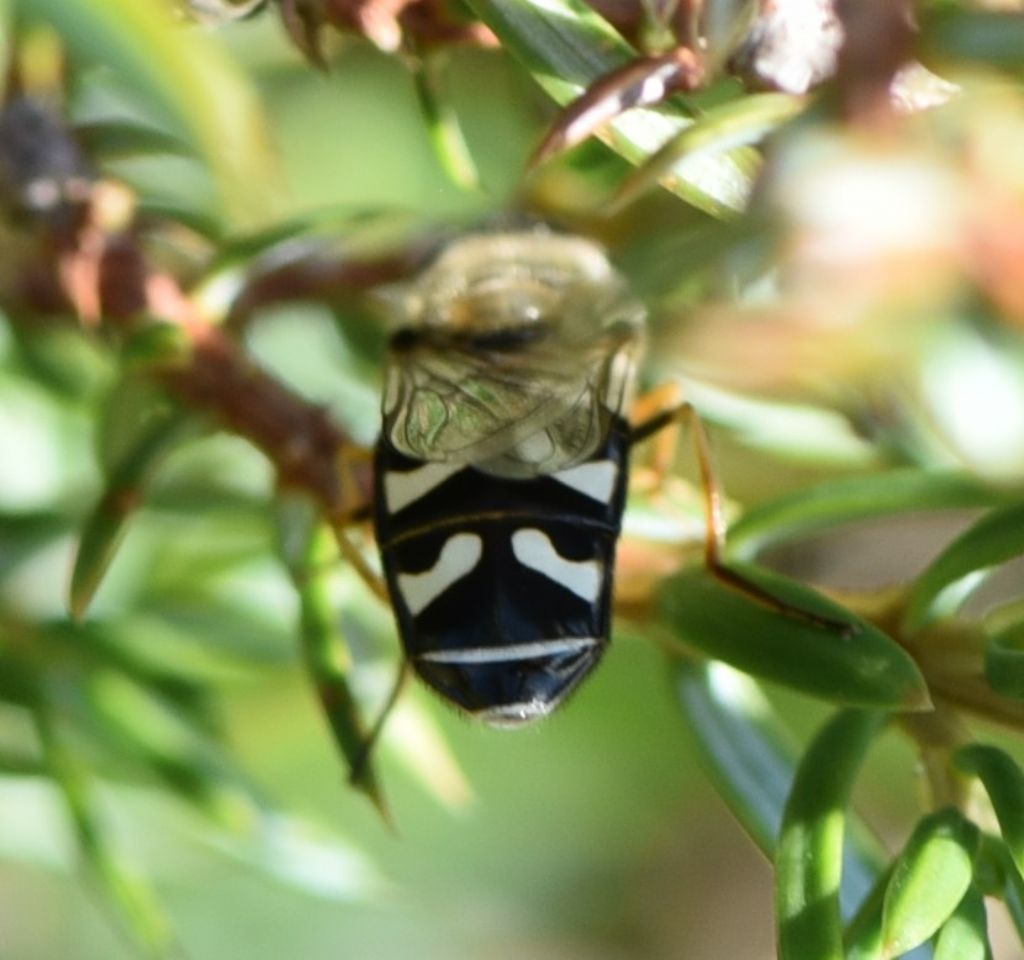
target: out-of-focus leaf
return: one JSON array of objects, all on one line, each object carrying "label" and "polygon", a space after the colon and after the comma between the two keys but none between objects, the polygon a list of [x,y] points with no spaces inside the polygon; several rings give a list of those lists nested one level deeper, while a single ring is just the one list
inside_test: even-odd
[{"label": "out-of-focus leaf", "polygon": [[311,824],[294,817],[270,811],[266,813],[251,837],[239,837],[219,834],[212,838],[213,845],[222,852],[293,888],[314,896],[337,901],[348,901],[364,899],[379,892],[387,885],[373,865],[357,849]]},{"label": "out-of-focus leaf", "polygon": [[[149,649],[137,655],[170,674],[211,684],[228,684],[250,678],[254,669],[291,661],[290,636],[274,621],[253,606],[228,600],[218,591],[197,590],[193,592],[170,591],[156,596],[143,596],[130,616],[116,623],[115,632],[126,635],[134,633],[132,649],[143,646],[142,638],[150,638]],[[259,589],[254,581],[252,589]]]},{"label": "out-of-focus leaf", "polygon": [[[901,710],[927,709],[930,704],[926,684],[911,657],[884,633],[807,587],[754,566],[733,567],[769,594],[798,611],[838,624],[834,630],[794,614],[784,614],[718,581],[706,567],[695,566],[667,580],[660,593],[660,616],[677,637],[712,657],[759,677],[770,679],[834,703]],[[844,633],[838,625],[849,624]]]},{"label": "out-of-focus leaf", "polygon": [[748,559],[767,546],[788,542],[833,528],[847,522],[918,511],[990,506],[1006,500],[1007,494],[991,489],[964,475],[933,473],[911,468],[867,476],[829,481],[752,509],[730,528],[728,544],[730,556]]},{"label": "out-of-focus leaf", "polygon": [[300,625],[305,661],[322,707],[339,749],[347,764],[352,784],[365,793],[385,817],[386,808],[368,752],[369,731],[361,715],[350,685],[351,657],[339,630],[339,618],[332,604],[329,580],[331,564],[337,562],[337,549],[331,532],[323,526],[315,506],[309,501],[292,498],[278,509],[279,536],[282,556],[295,584],[300,599]]},{"label": "out-of-focus leaf", "polygon": [[[607,22],[579,0],[470,0],[469,6],[556,101],[564,105],[576,100],[591,84],[635,58],[637,54]],[[693,157],[674,168],[666,186],[695,206],[720,217],[741,209],[745,205],[756,155],[742,150],[726,155]],[[601,136],[617,152],[633,163],[643,163],[669,138],[694,121],[672,100],[656,108],[630,110],[613,120]]]},{"label": "out-of-focus leaf", "polygon": [[886,892],[883,913],[883,940],[885,956],[896,957],[929,939],[949,918],[967,891],[973,875],[973,862],[979,841],[979,830],[951,807],[922,818],[896,863]]},{"label": "out-of-focus leaf", "polygon": [[129,866],[109,835],[84,765],[65,745],[50,716],[43,710],[37,710],[37,725],[43,745],[49,770],[61,791],[71,817],[81,852],[112,906],[117,910],[137,944],[151,957],[166,960],[180,955],[170,923],[150,888],[136,871]]},{"label": "out-of-focus leaf", "polygon": [[883,957],[882,930],[882,917],[884,897],[892,871],[891,863],[878,877],[874,886],[870,889],[844,931],[844,940],[845,960],[887,960]]},{"label": "out-of-focus leaf", "polygon": [[999,849],[1005,862],[1005,867],[1003,871],[1004,886],[1001,892],[1002,897],[1019,938],[1024,941],[1024,878],[1021,874],[1004,844],[1000,844]]},{"label": "out-of-focus leaf", "polygon": [[191,347],[187,335],[180,325],[168,323],[150,323],[133,333],[126,342],[121,354],[122,361],[129,369],[144,368],[183,359]]},{"label": "out-of-focus leaf", "polygon": [[33,511],[24,513],[0,513],[0,578],[4,577],[35,553],[69,532],[73,525],[72,516],[59,511]]},{"label": "out-of-focus leaf", "polygon": [[16,347],[17,364],[34,380],[43,384],[56,394],[71,400],[91,400],[97,391],[107,386],[114,367],[110,354],[94,339],[90,339],[81,329],[70,324],[39,325],[28,322],[16,322],[9,325],[13,343]]},{"label": "out-of-focus leaf", "polygon": [[954,541],[931,563],[914,584],[906,609],[904,627],[909,630],[917,630],[940,618],[953,615],[988,569],[1024,553],[1024,504],[991,511]]},{"label": "out-of-focus leaf", "polygon": [[215,744],[201,731],[188,722],[186,715],[161,700],[150,691],[113,670],[95,671],[84,685],[85,703],[91,717],[101,724],[104,731],[116,744],[158,775],[169,788],[194,803],[223,827],[235,831],[249,829],[257,815],[254,802]]},{"label": "out-of-focus leaf", "polygon": [[24,662],[9,655],[8,650],[11,641],[9,624],[0,624],[0,701],[17,706],[32,707],[37,703],[39,695],[38,676]]},{"label": "out-of-focus leaf", "polygon": [[720,155],[738,147],[756,144],[775,129],[801,111],[807,102],[804,98],[781,93],[763,93],[741,97],[710,109],[691,125],[665,143],[650,159],[622,182],[614,201],[615,208],[627,205],[664,178],[682,161],[700,155]]},{"label": "out-of-focus leaf", "polygon": [[270,195],[269,155],[261,113],[253,89],[212,38],[196,30],[187,30],[175,22],[166,1],[139,3],[134,0],[18,0],[19,10],[27,16],[42,19],[58,30],[73,55],[94,64],[101,64],[117,71],[124,83],[145,91],[184,135],[216,178],[221,200],[232,216],[242,222],[253,220]]},{"label": "out-of-focus leaf", "polygon": [[990,799],[999,822],[1001,833],[1019,871],[1024,877],[1024,774],[1011,756],[994,746],[982,744],[973,744],[958,750],[955,759],[957,766],[965,772],[980,778]]},{"label": "out-of-focus leaf", "polygon": [[956,909],[940,930],[936,943],[935,960],[990,960],[991,952],[987,932],[987,919],[984,900],[980,893],[972,887],[967,892]]},{"label": "out-of-focus leaf", "polygon": [[839,464],[852,467],[870,465],[877,460],[877,452],[868,442],[857,436],[850,421],[836,412],[812,406],[744,396],[687,379],[684,386],[685,392],[706,420],[728,428],[731,436],[744,445],[805,462]]},{"label": "out-of-focus leaf", "polygon": [[244,19],[253,15],[266,5],[267,0],[177,0],[188,12],[197,17],[203,22],[217,24]]},{"label": "out-of-focus leaf", "polygon": [[[893,864],[880,873],[874,885],[863,899],[844,932],[845,960],[891,960],[884,954],[883,935],[883,910],[885,894],[892,874]],[[933,960],[933,951],[930,944],[925,943],[901,955],[901,960]]]},{"label": "out-of-focus leaf", "polygon": [[137,643],[133,648],[118,633],[118,627],[125,631],[132,629],[129,624],[118,620],[113,623],[92,621],[81,623],[65,619],[18,624],[10,618],[3,625],[9,629],[23,630],[22,643],[30,643],[33,654],[39,657],[41,662],[59,662],[65,665],[73,664],[83,672],[110,671],[122,673],[154,694],[173,702],[175,709],[193,722],[207,722],[206,701],[201,683],[210,678],[189,670],[189,664],[178,659],[169,665],[155,654],[154,647],[161,645],[161,638],[153,633],[144,637],[149,643]]},{"label": "out-of-focus leaf", "polygon": [[843,711],[832,718],[815,738],[801,760],[785,810],[775,859],[777,936],[779,960],[844,960],[839,896],[846,811],[852,786],[865,752],[881,726],[884,717],[878,713]]},{"label": "out-of-focus leaf", "polygon": [[1019,74],[1024,66],[1020,53],[1024,46],[1024,14],[1014,10],[972,9],[950,4],[937,4],[922,10],[919,49],[922,62],[941,71],[952,63],[970,63],[996,66]]},{"label": "out-of-focus leaf", "polygon": [[[769,858],[773,855],[797,764],[797,750],[754,680],[723,664],[683,660],[676,666],[676,690],[687,721],[719,792],[748,834]],[[883,869],[884,850],[853,814],[845,837],[840,897],[843,916],[850,916],[866,895]]]},{"label": "out-of-focus leaf", "polygon": [[587,87],[586,91],[562,110],[535,150],[530,162],[531,167],[541,164],[558,153],[580,144],[599,132],[612,120],[622,115],[626,110],[653,107],[665,101],[674,92],[692,92],[702,83],[704,68],[697,56],[687,47],[674,47],[663,53],[640,56],[605,75]]},{"label": "out-of-focus leaf", "polygon": [[416,90],[434,151],[443,169],[453,183],[465,190],[474,190],[480,187],[479,175],[464,137],[462,129],[445,87],[443,51],[423,53],[416,63],[413,74]]},{"label": "out-of-focus leaf", "polygon": [[69,605],[73,616],[80,618],[84,615],[93,596],[116,553],[128,519],[139,503],[143,486],[159,462],[186,434],[191,427],[191,418],[179,410],[168,410],[156,414],[126,446],[126,451],[108,475],[104,493],[84,526],[72,573]]},{"label": "out-of-focus leaf", "polygon": [[[423,230],[419,219],[408,210],[342,205],[322,207],[293,216],[256,231],[240,234],[222,244],[209,270],[193,292],[193,298],[214,321],[226,319],[248,283],[257,282],[262,274],[289,268],[301,271],[303,267],[314,273],[329,263],[334,270],[351,263],[354,278],[358,274],[360,265],[368,262],[372,268],[375,261],[416,245],[416,233]],[[335,284],[335,296],[343,296],[346,292]]]},{"label": "out-of-focus leaf", "polygon": [[1016,623],[1004,627],[994,632],[985,651],[985,676],[992,689],[1005,696],[1017,699],[1024,699],[1024,623]]},{"label": "out-of-focus leaf", "polygon": [[145,154],[173,153],[187,151],[188,147],[181,140],[156,126],[138,124],[125,120],[98,121],[76,125],[76,133],[90,155],[113,159],[118,157]]}]

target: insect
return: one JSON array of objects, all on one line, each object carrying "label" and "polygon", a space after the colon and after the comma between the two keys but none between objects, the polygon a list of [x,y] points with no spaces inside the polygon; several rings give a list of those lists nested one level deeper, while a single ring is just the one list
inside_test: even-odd
[{"label": "insect", "polygon": [[[391,337],[383,399],[383,425],[375,456],[374,524],[387,586],[409,668],[446,700],[490,725],[517,726],[546,716],[562,703],[598,664],[609,642],[616,542],[620,534],[632,446],[676,418],[680,405],[632,426],[624,415],[634,398],[634,377],[643,337],[645,314],[599,246],[583,239],[538,231],[470,237],[453,245],[396,299],[402,323]],[[717,518],[717,495],[709,504]]]},{"label": "insect", "polygon": [[[846,633],[848,627],[783,603],[723,562],[725,525],[706,435],[695,411],[672,387],[634,401],[634,384],[646,316],[599,246],[581,238],[532,231],[471,236],[453,244],[415,280],[388,296],[400,320],[390,339],[382,403],[383,425],[374,454],[373,520],[385,581],[381,584],[342,535],[342,550],[393,608],[405,657],[398,679],[351,772],[355,783],[410,672],[463,712],[494,726],[517,727],[547,716],[571,695],[599,663],[609,643],[616,545],[621,529],[633,446],[675,424],[687,423],[694,441],[704,497],[706,566],[717,578],[778,612]],[[662,449],[661,476],[671,462],[671,444]]]}]

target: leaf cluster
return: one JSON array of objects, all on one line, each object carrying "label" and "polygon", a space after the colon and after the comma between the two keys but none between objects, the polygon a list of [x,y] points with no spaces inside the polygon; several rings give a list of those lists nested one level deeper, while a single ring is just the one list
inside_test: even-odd
[{"label": "leaf cluster", "polygon": [[[0,36],[7,61],[0,139],[0,481],[0,716],[21,720],[32,734],[0,749],[0,777],[35,779],[62,798],[82,858],[144,952],[178,955],[173,928],[112,827],[110,795],[155,788],[194,810],[223,850],[288,883],[323,894],[317,862],[343,862],[332,896],[366,892],[373,874],[343,840],[278,809],[231,753],[220,708],[231,694],[303,670],[353,784],[384,809],[378,774],[366,754],[377,676],[396,654],[389,616],[355,575],[370,542],[347,532],[364,511],[370,476],[354,449],[372,438],[385,325],[364,291],[405,276],[445,234],[425,211],[288,206],[261,89],[231,48],[232,20],[277,18],[306,57],[328,70],[366,39],[408,67],[438,166],[482,211],[511,205],[488,192],[455,101],[453,64],[466,44],[491,50],[562,106],[544,133],[538,116],[534,165],[512,189],[515,211],[600,237],[653,310],[649,378],[681,378],[696,406],[739,453],[727,561],[780,603],[778,610],[722,584],[698,561],[700,501],[687,483],[631,500],[620,559],[619,630],[660,642],[683,719],[723,799],[774,865],[779,957],[990,957],[987,913],[999,901],[1024,938],[1024,776],[1011,750],[976,741],[979,720],[1024,727],[1024,606],[1003,581],[1024,552],[1024,350],[1018,273],[1024,186],[1013,160],[1024,145],[1019,64],[1024,15],[969,5],[861,3],[859,16],[826,4],[800,80],[774,66],[774,4],[707,3],[701,20],[640,5],[619,20],[573,0],[470,0],[463,9],[421,0],[395,11],[372,2],[195,0],[177,5],[120,0],[8,0],[0,5]],[[967,521],[920,570],[900,570],[897,587],[829,588],[812,565],[786,577],[769,562],[815,545],[844,554],[851,530],[873,521],[901,554],[900,523],[939,516]],[[930,792],[899,853],[888,854],[852,810],[851,793],[866,754],[887,731],[898,731],[921,757]],[[391,748],[428,790],[455,806],[468,790],[430,711],[417,706]],[[290,376],[271,332],[313,305],[324,324],[290,344],[307,363],[324,358],[333,388],[309,398],[306,375]],[[804,748],[795,746],[769,694],[783,687],[836,710]]]}]

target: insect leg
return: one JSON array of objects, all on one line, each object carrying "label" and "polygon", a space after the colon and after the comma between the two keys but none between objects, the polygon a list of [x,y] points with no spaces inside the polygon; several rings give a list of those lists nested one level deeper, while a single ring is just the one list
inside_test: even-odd
[{"label": "insect leg", "polygon": [[[706,566],[716,579],[776,612],[829,630],[847,634],[853,629],[850,623],[821,616],[780,599],[741,573],[728,566],[724,559],[727,526],[723,512],[721,486],[716,474],[707,435],[700,416],[691,403],[682,399],[681,389],[675,384],[669,384],[638,402],[638,407],[645,413],[645,404],[662,403],[662,409],[640,421],[631,431],[630,444],[634,444],[681,423],[688,427],[693,438],[704,502],[705,524],[704,558]],[[674,397],[674,405],[669,406],[664,402]]]},{"label": "insect leg", "polygon": [[371,449],[352,444],[346,444],[339,453],[337,462],[340,492],[340,502],[346,509],[330,517],[330,524],[341,554],[371,591],[385,604],[389,603],[386,585],[382,577],[370,567],[363,552],[354,544],[349,536],[349,528],[368,519],[371,507],[369,500],[365,497],[358,503],[363,488],[359,481],[358,468],[372,462],[373,453]]},{"label": "insect leg", "polygon": [[398,670],[394,683],[377,717],[364,740],[359,753],[351,766],[350,781],[355,785],[359,784],[367,771],[370,758],[375,747],[379,740],[387,720],[395,706],[408,680],[411,671],[409,662],[407,658],[403,658]]}]

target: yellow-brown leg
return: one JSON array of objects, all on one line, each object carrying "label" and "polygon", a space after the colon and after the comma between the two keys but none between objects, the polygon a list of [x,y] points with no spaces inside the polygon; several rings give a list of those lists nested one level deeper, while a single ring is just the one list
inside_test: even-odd
[{"label": "yellow-brown leg", "polygon": [[367,519],[370,504],[363,494],[363,488],[359,481],[357,470],[372,461],[373,450],[353,444],[346,444],[339,453],[337,462],[340,491],[340,502],[345,508],[328,518],[342,557],[348,562],[370,590],[385,604],[390,603],[384,579],[370,567],[363,552],[352,541],[348,533],[349,528]]},{"label": "yellow-brown leg", "polygon": [[[371,505],[362,494],[363,487],[360,483],[357,471],[372,461],[373,455],[372,449],[349,444],[341,452],[338,459],[340,502],[345,505],[345,511],[331,518],[331,526],[341,555],[348,562],[370,590],[385,604],[391,605],[385,581],[368,563],[362,550],[350,539],[348,531],[351,527],[368,519]],[[365,778],[368,763],[388,718],[404,688],[410,672],[409,661],[403,656],[392,688],[364,740],[359,754],[351,766],[350,782],[357,786]]]},{"label": "yellow-brown leg", "polygon": [[371,756],[379,740],[388,719],[407,683],[411,670],[409,660],[403,656],[391,689],[362,744],[360,752],[352,764],[350,778],[351,784],[358,785],[364,776]]},{"label": "yellow-brown leg", "polygon": [[[670,383],[641,399],[634,409],[634,425],[631,432],[631,445],[653,436],[657,439],[663,434],[677,434],[680,425],[686,424],[693,438],[704,504],[705,522],[704,558],[706,566],[715,578],[774,611],[830,630],[848,634],[852,628],[851,624],[821,616],[783,601],[726,564],[724,557],[727,528],[722,503],[721,487],[716,475],[707,434],[697,411],[682,395],[682,389],[676,384]],[[654,472],[671,464],[677,438],[673,436],[661,451],[655,450]],[[658,490],[663,480],[656,480],[654,490]]]}]

